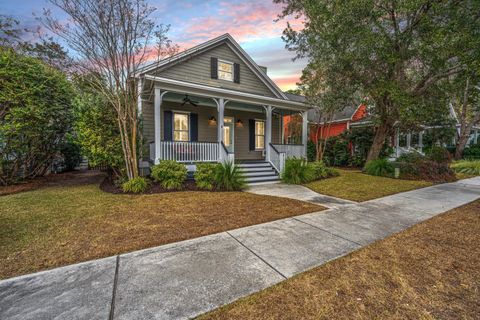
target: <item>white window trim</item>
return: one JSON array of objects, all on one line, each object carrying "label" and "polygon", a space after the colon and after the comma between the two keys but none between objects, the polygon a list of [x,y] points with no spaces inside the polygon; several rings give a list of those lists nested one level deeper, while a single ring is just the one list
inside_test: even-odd
[{"label": "white window trim", "polygon": [[[172,116],[172,141],[181,142],[190,142],[191,137],[190,132],[191,128],[190,117],[190,112],[172,110],[173,115]],[[187,115],[188,119],[188,126],[187,130],[175,130],[175,114],[180,114]],[[184,141],[185,140],[175,140],[175,131],[187,132],[188,136],[188,140]]]},{"label": "white window trim", "polygon": [[[234,80],[234,72],[235,72],[234,68],[234,64],[233,62],[221,59],[217,59],[217,76],[218,80],[228,81],[229,82],[233,82]],[[220,74],[221,71],[218,64],[223,63],[231,65],[232,70],[231,75],[232,75],[231,80],[225,79],[221,79],[219,74]]]},{"label": "white window trim", "polygon": [[[254,128],[255,146],[255,151],[261,151],[265,150],[265,140],[266,120],[262,119],[254,119],[254,124],[255,128]],[[256,132],[256,123],[258,122],[263,122],[264,124],[264,130],[263,135],[257,135]],[[264,138],[264,148],[257,148],[256,141],[257,143],[256,137],[258,136],[263,136]]]}]

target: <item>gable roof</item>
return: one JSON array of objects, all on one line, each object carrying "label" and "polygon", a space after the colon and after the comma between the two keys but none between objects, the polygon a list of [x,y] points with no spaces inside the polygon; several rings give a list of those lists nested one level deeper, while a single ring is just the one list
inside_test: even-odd
[{"label": "gable roof", "polygon": [[306,98],[305,97],[301,95],[293,94],[286,92],[283,93],[287,96],[287,98],[290,100],[300,102],[305,102],[306,100]]},{"label": "gable roof", "polygon": [[281,90],[266,74],[241,47],[233,38],[230,34],[226,33],[216,38],[207,41],[175,55],[169,58],[159,62],[154,62],[142,68],[137,72],[137,76],[150,72],[162,67],[168,67],[169,65],[173,65],[182,61],[182,59],[198,54],[225,42],[232,50],[249,68],[272,92],[276,96],[281,99],[290,100]]},{"label": "gable roof", "polygon": [[[356,107],[354,106],[348,106],[339,111],[338,111],[333,114],[333,118],[330,120],[333,122],[343,122],[352,121],[354,116],[357,112],[362,106],[362,104]],[[317,121],[316,117],[315,110],[309,110],[308,113],[308,120],[311,122],[315,122]],[[323,119],[320,121],[324,121]],[[364,116],[362,119],[365,118]]]}]

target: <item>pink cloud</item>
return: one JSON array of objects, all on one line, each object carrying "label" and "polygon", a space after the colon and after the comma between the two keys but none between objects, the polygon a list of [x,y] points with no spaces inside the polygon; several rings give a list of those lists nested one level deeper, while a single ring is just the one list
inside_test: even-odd
[{"label": "pink cloud", "polygon": [[292,75],[281,77],[272,77],[272,80],[283,90],[294,89],[297,87],[296,83],[299,82],[300,78],[300,74],[294,74],[296,75]]},{"label": "pink cloud", "polygon": [[274,21],[280,12],[281,8],[277,5],[270,2],[260,2],[251,0],[246,2],[233,4],[226,2],[221,2],[217,11],[206,17],[200,17],[191,19],[182,30],[182,40],[178,42],[182,48],[187,48],[194,43],[198,44],[204,41],[228,32],[239,42],[245,42],[258,39],[280,37],[287,24],[287,20],[296,29],[303,27],[303,20],[293,18],[276,22]]}]

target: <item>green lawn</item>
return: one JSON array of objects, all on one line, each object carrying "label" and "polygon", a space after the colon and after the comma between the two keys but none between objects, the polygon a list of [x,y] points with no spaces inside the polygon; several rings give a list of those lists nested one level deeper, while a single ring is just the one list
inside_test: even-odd
[{"label": "green lawn", "polygon": [[318,193],[354,201],[365,201],[401,192],[407,191],[424,187],[431,186],[432,182],[404,180],[367,175],[359,171],[339,169],[340,176],[332,178],[316,181],[306,184],[307,187]]},{"label": "green lawn", "polygon": [[59,266],[178,241],[296,215],[322,210],[320,206],[290,199],[257,195],[241,192],[182,192],[144,195],[117,195],[106,193],[100,190],[98,184],[69,185],[61,182],[59,186],[50,186],[31,191],[8,195],[0,197],[0,279]]}]

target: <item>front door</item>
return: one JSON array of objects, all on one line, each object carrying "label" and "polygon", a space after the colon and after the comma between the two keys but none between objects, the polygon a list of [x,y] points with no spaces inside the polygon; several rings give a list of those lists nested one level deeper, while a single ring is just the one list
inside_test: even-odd
[{"label": "front door", "polygon": [[224,143],[228,151],[232,153],[234,152],[234,118],[232,117],[225,117],[224,120]]}]

